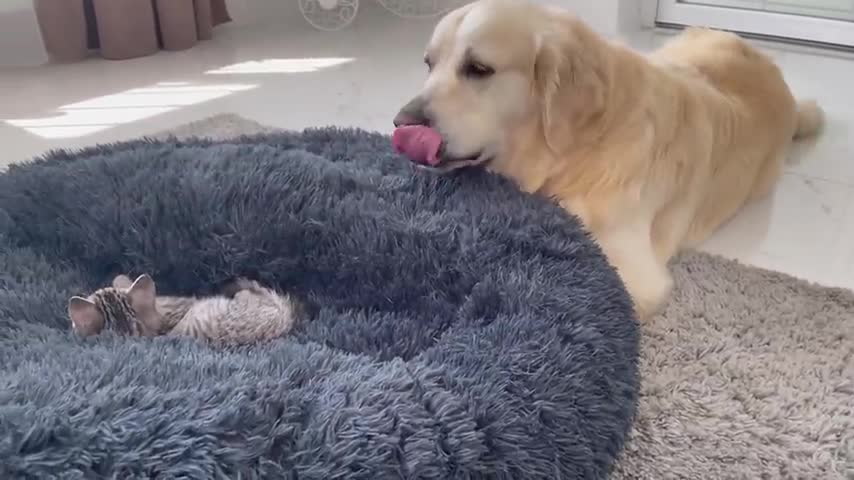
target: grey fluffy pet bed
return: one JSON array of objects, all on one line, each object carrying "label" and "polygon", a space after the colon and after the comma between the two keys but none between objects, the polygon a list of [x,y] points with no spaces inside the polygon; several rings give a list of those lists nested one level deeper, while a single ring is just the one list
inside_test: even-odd
[{"label": "grey fluffy pet bed", "polygon": [[[637,394],[638,331],[628,299],[614,271],[575,222],[547,200],[523,194],[498,177],[477,171],[442,177],[418,171],[391,152],[385,135],[332,129],[246,138],[223,144],[204,141],[136,142],[50,156],[0,174],[0,478],[289,478],[293,479],[404,478],[605,478],[630,426]],[[308,298],[313,315],[289,338],[253,348],[217,350],[191,340],[122,338],[107,335],[82,341],[70,333],[65,313],[68,296],[101,287],[116,272],[152,273],[162,294],[209,293],[234,275],[246,275]]]}]

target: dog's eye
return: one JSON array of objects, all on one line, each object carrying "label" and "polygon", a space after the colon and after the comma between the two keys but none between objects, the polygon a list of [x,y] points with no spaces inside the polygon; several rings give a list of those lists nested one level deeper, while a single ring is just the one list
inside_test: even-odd
[{"label": "dog's eye", "polygon": [[428,71],[432,71],[433,67],[433,65],[431,59],[428,57],[424,57],[424,62],[428,69]]},{"label": "dog's eye", "polygon": [[463,66],[462,72],[465,77],[476,79],[482,79],[490,76],[496,72],[493,68],[476,61],[468,61]]}]

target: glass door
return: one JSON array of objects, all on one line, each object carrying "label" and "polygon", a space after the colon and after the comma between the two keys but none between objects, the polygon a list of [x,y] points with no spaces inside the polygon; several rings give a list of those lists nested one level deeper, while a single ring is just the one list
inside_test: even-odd
[{"label": "glass door", "polygon": [[705,26],[741,32],[812,42],[816,42],[854,47],[854,0],[658,0],[657,22],[665,24],[700,26]]}]

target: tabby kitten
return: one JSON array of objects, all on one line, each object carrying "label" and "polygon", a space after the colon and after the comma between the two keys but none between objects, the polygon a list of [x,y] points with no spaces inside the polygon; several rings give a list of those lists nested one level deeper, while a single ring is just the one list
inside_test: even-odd
[{"label": "tabby kitten", "polygon": [[303,312],[301,304],[290,295],[282,295],[251,280],[239,279],[229,285],[223,295],[204,298],[157,296],[155,283],[149,275],[141,275],[134,282],[122,274],[114,279],[112,286],[98,290],[86,298],[77,296],[70,298],[68,311],[74,331],[82,336],[96,335],[105,330],[131,336],[184,335],[220,344],[240,345],[269,340],[288,334]]}]

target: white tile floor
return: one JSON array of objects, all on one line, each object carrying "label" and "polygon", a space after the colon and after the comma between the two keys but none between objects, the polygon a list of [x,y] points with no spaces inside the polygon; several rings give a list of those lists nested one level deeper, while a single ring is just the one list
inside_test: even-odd
[{"label": "white tile floor", "polygon": [[[394,111],[413,93],[423,79],[421,52],[433,22],[402,21],[381,11],[367,10],[347,31],[326,33],[313,30],[297,16],[258,27],[220,28],[215,39],[187,52],[161,54],[128,62],[111,62],[95,59],[76,64],[0,71],[0,166],[34,156],[53,148],[69,148],[136,137],[223,112],[233,112],[266,124],[289,129],[331,124],[389,131]],[[818,98],[826,110],[829,122],[826,132],[813,147],[800,149],[773,197],[746,209],[703,247],[709,251],[828,285],[854,288],[854,136],[848,135],[854,125],[854,56],[840,53],[766,44],[766,48],[777,58],[797,96]],[[663,35],[650,32],[628,42],[644,50],[661,42]]]}]

